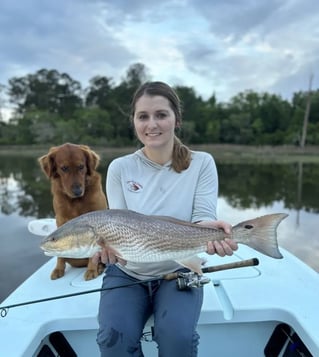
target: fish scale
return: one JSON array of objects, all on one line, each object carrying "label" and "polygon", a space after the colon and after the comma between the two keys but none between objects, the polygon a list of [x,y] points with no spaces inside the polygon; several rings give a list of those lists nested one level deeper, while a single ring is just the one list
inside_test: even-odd
[{"label": "fish scale", "polygon": [[[174,221],[170,218],[152,216],[141,224],[136,215],[129,211],[125,221],[123,220],[117,221],[111,216],[109,222],[106,222],[105,227],[116,226],[115,231],[118,231],[119,238],[116,236],[107,239],[109,245],[120,252],[125,256],[127,261],[144,262],[152,262],[164,260],[171,260],[172,250],[175,251],[175,257],[180,258],[204,251],[208,241],[212,238],[212,229],[206,228],[196,225],[194,230],[194,225],[184,225],[186,222],[176,220]],[[221,236],[220,239],[225,238],[225,232],[218,230],[214,230],[214,233]],[[121,238],[130,236],[130,240],[124,238],[125,244]],[[105,229],[101,235],[107,234],[108,229]],[[176,221],[184,224],[176,225]],[[123,212],[113,212],[117,214]],[[190,231],[193,232],[190,236]]]}]

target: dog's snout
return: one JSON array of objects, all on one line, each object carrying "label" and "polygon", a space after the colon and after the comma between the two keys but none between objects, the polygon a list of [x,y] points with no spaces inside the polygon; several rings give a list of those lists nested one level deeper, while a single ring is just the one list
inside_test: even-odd
[{"label": "dog's snout", "polygon": [[73,193],[75,197],[81,197],[83,195],[84,191],[81,186],[77,184],[78,185],[73,185],[72,188],[72,193]]}]

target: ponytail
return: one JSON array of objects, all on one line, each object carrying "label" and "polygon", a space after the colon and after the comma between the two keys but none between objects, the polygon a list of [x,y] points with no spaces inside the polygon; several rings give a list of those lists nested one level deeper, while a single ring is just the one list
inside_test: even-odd
[{"label": "ponytail", "polygon": [[182,171],[187,169],[189,167],[191,160],[191,152],[189,148],[181,142],[181,140],[175,135],[174,139],[174,143],[172,157],[172,162],[171,167],[178,173],[182,172]]}]

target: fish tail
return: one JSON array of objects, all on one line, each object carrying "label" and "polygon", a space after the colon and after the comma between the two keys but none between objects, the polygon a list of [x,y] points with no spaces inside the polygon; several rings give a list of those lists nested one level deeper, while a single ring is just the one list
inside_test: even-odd
[{"label": "fish tail", "polygon": [[277,228],[279,224],[282,220],[289,215],[282,213],[276,214],[271,214],[260,217],[250,220],[242,222],[237,225],[233,227],[233,235],[235,239],[238,243],[242,243],[268,256],[279,259],[283,257],[278,248],[277,235]]}]

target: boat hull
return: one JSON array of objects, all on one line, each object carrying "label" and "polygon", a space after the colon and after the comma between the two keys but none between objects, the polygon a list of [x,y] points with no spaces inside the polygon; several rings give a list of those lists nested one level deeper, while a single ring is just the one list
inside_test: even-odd
[{"label": "boat hull", "polygon": [[[198,327],[200,336],[199,357],[206,357],[210,355],[235,356],[233,355],[264,356],[265,349],[271,349],[271,337],[278,325],[288,327],[290,336],[297,335],[312,355],[319,355],[319,322],[317,310],[317,298],[319,294],[319,275],[282,248],[284,259],[276,260],[262,255],[247,247],[241,246],[237,252],[231,257],[206,256],[209,265],[215,265],[257,257],[261,263],[255,267],[248,267],[206,274],[212,280],[204,288],[204,300]],[[46,345],[57,355],[56,348],[49,339],[52,333],[61,332],[63,345],[63,337],[78,356],[100,356],[96,342],[99,293],[95,292],[84,295],[75,296],[12,308],[7,311],[7,316],[0,319],[1,349],[3,356],[38,356],[40,350]],[[5,306],[33,300],[98,289],[101,285],[102,276],[88,282],[83,279],[84,269],[68,267],[64,277],[55,281],[50,280],[50,273],[55,263],[54,257],[27,280],[0,305]],[[149,357],[157,356],[157,348],[155,342],[149,342],[151,335],[152,317],[144,329],[145,334],[142,343],[144,354]],[[283,342],[282,349],[286,349],[289,342],[288,336]]]}]

